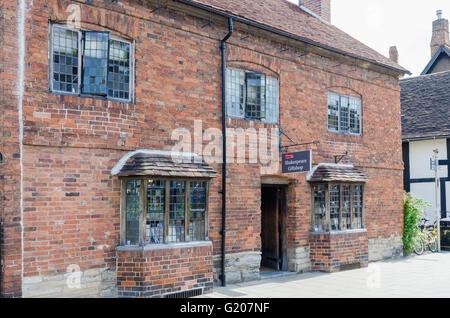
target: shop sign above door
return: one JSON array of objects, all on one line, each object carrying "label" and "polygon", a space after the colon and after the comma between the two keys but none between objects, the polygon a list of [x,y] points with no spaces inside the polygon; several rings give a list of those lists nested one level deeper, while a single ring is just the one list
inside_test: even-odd
[{"label": "shop sign above door", "polygon": [[312,154],[311,149],[307,151],[288,153],[282,154],[282,173],[289,173],[306,172],[311,171],[312,167]]}]

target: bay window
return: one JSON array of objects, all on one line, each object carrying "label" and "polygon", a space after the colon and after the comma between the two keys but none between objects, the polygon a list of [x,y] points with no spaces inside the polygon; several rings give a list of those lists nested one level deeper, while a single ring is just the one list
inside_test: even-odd
[{"label": "bay window", "polygon": [[364,228],[363,209],[363,184],[333,183],[317,183],[312,186],[312,231],[341,231]]},{"label": "bay window", "polygon": [[121,199],[122,219],[122,236],[121,240],[123,245],[134,245],[153,244],[174,243],[190,241],[202,241],[207,240],[207,230],[208,192],[209,184],[207,180],[168,178],[138,177],[134,178],[125,178],[121,179],[122,194]]}]

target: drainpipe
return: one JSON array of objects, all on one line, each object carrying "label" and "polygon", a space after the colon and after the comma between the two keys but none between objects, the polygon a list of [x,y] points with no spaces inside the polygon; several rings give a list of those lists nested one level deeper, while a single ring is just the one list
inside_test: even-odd
[{"label": "drainpipe", "polygon": [[227,173],[226,168],[227,164],[226,151],[226,95],[225,87],[226,75],[226,41],[230,38],[233,33],[233,19],[228,17],[229,32],[221,42],[222,66],[222,124],[223,146],[223,153],[222,176],[222,265],[222,272],[221,276],[222,286],[226,286],[225,262],[226,248],[226,179]]}]

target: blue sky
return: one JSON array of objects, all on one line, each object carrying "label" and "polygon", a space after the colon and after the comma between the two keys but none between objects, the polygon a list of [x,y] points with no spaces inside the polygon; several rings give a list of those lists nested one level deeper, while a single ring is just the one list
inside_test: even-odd
[{"label": "blue sky", "polygon": [[[444,0],[362,0],[331,0],[331,23],[370,47],[388,57],[389,46],[396,45],[399,52],[399,63],[412,72],[414,76],[419,75],[431,58],[430,45],[432,30],[432,21],[436,19],[436,11],[439,9],[443,10],[443,17],[450,19],[450,0]],[[287,0],[297,4],[298,0]]]}]

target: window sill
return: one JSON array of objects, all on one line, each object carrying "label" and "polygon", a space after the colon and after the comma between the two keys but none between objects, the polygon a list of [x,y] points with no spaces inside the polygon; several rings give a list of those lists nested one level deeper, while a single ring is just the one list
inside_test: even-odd
[{"label": "window sill", "polygon": [[149,244],[142,246],[128,246],[120,245],[116,247],[117,252],[118,251],[142,251],[159,250],[176,249],[180,249],[196,247],[212,246],[212,242],[210,241],[195,241],[193,242],[170,243],[166,244]]},{"label": "window sill", "polygon": [[132,100],[121,99],[119,98],[108,97],[100,95],[95,95],[79,93],[74,93],[59,91],[54,91],[50,89],[49,89],[48,93],[52,95],[58,95],[75,97],[84,98],[96,99],[98,100],[114,102],[133,105],[134,104]]},{"label": "window sill", "polygon": [[261,120],[255,119],[246,118],[240,117],[235,116],[227,115],[227,119],[237,120],[245,122],[252,122],[262,124],[277,126],[281,125],[280,124],[279,122],[266,122]]},{"label": "window sill", "polygon": [[342,230],[324,231],[311,231],[310,234],[315,235],[328,234],[332,235],[349,234],[363,233],[367,233],[367,229],[356,229],[352,230]]}]

